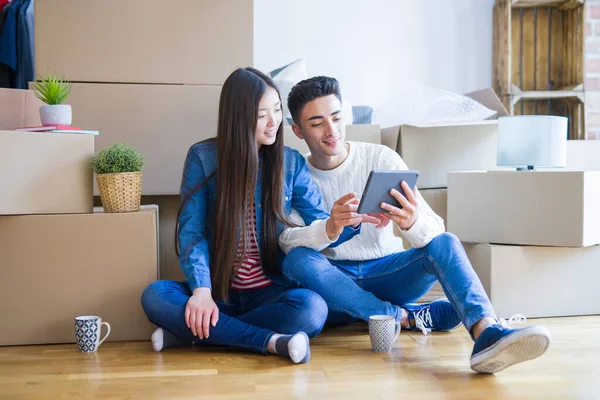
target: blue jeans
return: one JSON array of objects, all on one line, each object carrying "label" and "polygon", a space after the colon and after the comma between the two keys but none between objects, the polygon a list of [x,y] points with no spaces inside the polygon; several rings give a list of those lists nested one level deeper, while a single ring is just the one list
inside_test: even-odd
[{"label": "blue jeans", "polygon": [[359,261],[349,261],[329,260],[319,252],[302,247],[292,250],[283,262],[283,275],[292,283],[312,290],[321,295],[327,303],[330,313],[327,322],[334,324],[343,323],[353,319],[367,320],[372,315],[392,315],[400,322],[402,314],[401,306],[414,302],[429,291],[436,281],[439,281],[447,297],[458,313],[465,327],[470,331],[474,324],[485,317],[496,318],[495,313],[481,282],[472,267],[462,245],[456,236],[450,233],[443,233],[430,242],[427,246],[419,249],[411,249],[375,260]]},{"label": "blue jeans", "polygon": [[290,289],[274,284],[263,288],[250,290],[232,290],[228,303],[216,302],[219,309],[219,320],[215,327],[211,326],[209,338],[200,340],[187,326],[184,318],[186,305],[192,293],[187,282],[163,281],[152,282],[142,293],[142,306],[149,320],[153,323],[165,329],[179,339],[182,345],[195,343],[237,347],[266,354],[269,340],[274,333],[291,334],[303,331],[310,337],[316,336],[323,329],[328,313],[326,302],[317,294],[307,289]]}]

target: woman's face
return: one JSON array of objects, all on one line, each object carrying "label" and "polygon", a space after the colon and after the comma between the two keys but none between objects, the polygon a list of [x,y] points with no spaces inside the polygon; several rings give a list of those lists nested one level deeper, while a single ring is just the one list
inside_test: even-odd
[{"label": "woman's face", "polygon": [[268,85],[267,90],[260,101],[258,115],[256,131],[256,139],[258,147],[262,145],[271,145],[275,142],[278,129],[282,121],[282,114],[281,103],[277,91]]}]

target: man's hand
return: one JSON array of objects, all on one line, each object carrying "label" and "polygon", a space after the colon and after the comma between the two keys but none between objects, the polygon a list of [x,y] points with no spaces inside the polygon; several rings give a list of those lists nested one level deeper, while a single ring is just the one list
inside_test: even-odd
[{"label": "man's hand", "polygon": [[384,202],[379,206],[390,213],[385,216],[398,224],[401,229],[406,230],[410,229],[414,224],[418,216],[418,202],[415,195],[406,182],[402,181],[401,186],[406,196],[405,198],[400,192],[395,189],[391,189],[390,193],[400,204],[403,208],[398,208]]},{"label": "man's hand", "polygon": [[386,225],[390,222],[383,222],[381,218],[374,214],[358,214],[357,211],[359,202],[354,193],[350,193],[343,196],[335,202],[326,225],[327,234],[329,239],[332,240],[341,234],[345,226],[356,226],[361,223],[371,223],[377,225],[378,227],[383,223]]},{"label": "man's hand", "polygon": [[350,193],[343,196],[335,202],[330,213],[330,217],[326,224],[326,231],[330,241],[341,234],[345,226],[357,225],[363,221],[363,217],[356,212],[358,207],[359,202],[354,193]]},{"label": "man's hand", "polygon": [[210,325],[215,326],[219,318],[219,310],[212,298],[210,289],[203,287],[194,290],[193,294],[187,302],[185,310],[185,319],[187,326],[191,329],[193,334],[201,339],[208,338]]},{"label": "man's hand", "polygon": [[[387,216],[386,214],[381,213],[373,214],[369,213],[367,215],[378,220],[377,221],[372,223],[376,224],[376,229],[384,228],[385,227],[389,224],[390,220]],[[365,222],[369,222],[367,221],[362,221]]]}]

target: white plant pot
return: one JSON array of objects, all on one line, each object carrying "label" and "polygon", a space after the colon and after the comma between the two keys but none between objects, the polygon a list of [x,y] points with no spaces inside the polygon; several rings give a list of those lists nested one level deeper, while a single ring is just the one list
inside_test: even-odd
[{"label": "white plant pot", "polygon": [[72,110],[70,105],[60,104],[56,105],[48,105],[40,106],[40,116],[41,124],[45,126],[48,125],[64,125],[69,126],[72,122]]}]

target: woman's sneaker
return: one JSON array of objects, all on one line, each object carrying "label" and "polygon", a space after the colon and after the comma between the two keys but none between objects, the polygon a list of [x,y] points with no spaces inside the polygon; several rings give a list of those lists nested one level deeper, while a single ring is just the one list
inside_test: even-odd
[{"label": "woman's sneaker", "polygon": [[407,311],[410,329],[414,331],[422,331],[425,335],[431,331],[446,331],[454,329],[462,325],[461,319],[452,304],[446,299],[439,299],[430,303],[420,304],[408,304],[402,307]]},{"label": "woman's sneaker", "polygon": [[530,326],[513,330],[510,325],[515,322],[524,323],[527,319],[521,315],[514,315],[508,321],[501,319],[499,324],[490,326],[484,330],[475,342],[470,364],[473,370],[480,373],[496,373],[512,365],[541,356],[549,347],[551,340],[549,331],[544,326]]}]

